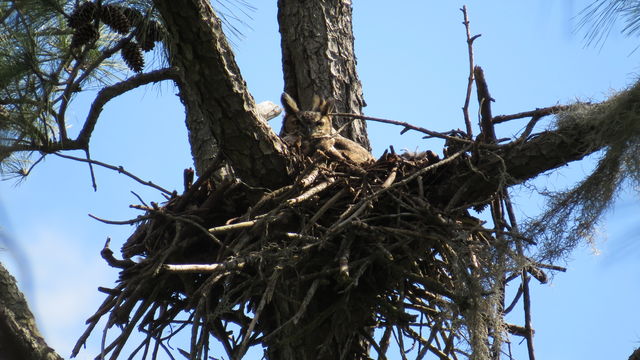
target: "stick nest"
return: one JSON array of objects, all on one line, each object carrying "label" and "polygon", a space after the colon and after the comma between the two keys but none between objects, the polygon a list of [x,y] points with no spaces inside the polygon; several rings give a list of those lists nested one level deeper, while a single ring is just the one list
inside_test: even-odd
[{"label": "stick nest", "polygon": [[[159,352],[174,353],[167,342],[184,329],[191,337],[190,347],[176,350],[191,359],[208,359],[212,337],[218,341],[228,358],[242,358],[250,347],[261,344],[269,358],[368,359],[373,350],[383,359],[390,348],[414,353],[417,359],[434,352],[441,360],[472,356],[468,351],[491,353],[489,339],[498,346],[504,329],[502,301],[503,277],[508,267],[516,274],[526,265],[511,250],[512,237],[497,236],[464,207],[445,211],[446,202],[439,190],[451,175],[443,164],[451,162],[468,162],[464,150],[440,161],[433,153],[406,155],[387,154],[366,169],[323,161],[307,162],[294,183],[274,191],[252,188],[238,181],[227,181],[214,185],[206,175],[162,206],[141,207],[147,213],[135,220],[140,224],[121,249],[124,260],[116,260],[107,246],[102,254],[112,266],[121,268],[119,283],[115,289],[100,289],[108,295],[100,309],[88,321],[89,326],[74,350],[74,356],[102,317],[107,317],[102,352],[105,358],[117,358],[135,327],[147,336],[131,352],[132,357],[137,353],[154,358]],[[116,324],[121,331],[116,336],[106,334]]]}]

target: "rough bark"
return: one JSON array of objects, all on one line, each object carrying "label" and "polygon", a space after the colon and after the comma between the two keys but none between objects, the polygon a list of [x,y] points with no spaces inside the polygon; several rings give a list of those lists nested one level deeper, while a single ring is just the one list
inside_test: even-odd
[{"label": "rough bark", "polygon": [[265,122],[260,119],[254,100],[247,90],[236,63],[231,49],[222,31],[221,23],[207,0],[154,0],[166,25],[169,37],[170,64],[180,69],[179,82],[180,96],[185,106],[187,115],[186,119],[192,151],[198,173],[202,174],[220,151],[240,179],[249,184],[270,188],[282,185],[288,181],[286,149],[281,141]]},{"label": "rough bark", "polygon": [[38,331],[33,314],[31,312],[23,295],[18,289],[15,278],[9,274],[7,270],[0,263],[0,359],[50,360],[61,360],[63,359],[50,347],[46,343]]},{"label": "rough bark", "polygon": [[501,184],[512,185],[518,184],[535,177],[545,172],[581,159],[590,154],[603,148],[607,144],[601,143],[597,144],[587,141],[589,132],[594,131],[594,127],[590,124],[579,124],[570,128],[542,132],[534,139],[522,144],[516,144],[502,147],[490,155],[480,155],[478,162],[471,170],[466,162],[458,162],[451,165],[451,169],[446,170],[447,174],[454,174],[449,180],[438,185],[443,187],[440,192],[442,201],[446,203],[446,199],[456,199],[450,204],[453,208],[459,203],[466,203],[481,202],[492,196]]},{"label": "rough bark", "polygon": [[[364,103],[361,84],[356,71],[356,58],[354,52],[354,38],[352,28],[352,8],[350,0],[322,0],[316,1],[278,0],[278,16],[281,38],[285,91],[293,97],[303,109],[309,108],[314,94],[336,101],[337,112],[361,114]],[[334,125],[339,128],[348,121],[352,121],[341,134],[356,141],[370,150],[365,121],[337,118]]]},{"label": "rough bark", "polygon": [[[357,75],[352,26],[352,7],[350,1],[336,0],[304,1],[290,0],[278,0],[278,17],[280,32],[285,92],[291,95],[303,110],[311,108],[314,95],[334,100],[337,112],[361,114],[364,103],[361,85]],[[307,312],[301,322],[321,321],[320,327],[327,330],[320,334],[292,334],[282,331],[269,344],[268,353],[270,359],[335,359],[345,355],[347,359],[356,359],[358,354],[366,353],[367,349],[362,347],[362,334],[369,332],[366,325],[371,323],[372,312],[363,304],[356,304],[347,299],[342,299],[331,289],[325,289],[321,287],[307,308]],[[349,121],[342,134],[370,149],[364,121],[359,120],[335,118],[334,125],[337,129]],[[295,316],[297,310],[281,303],[272,303],[267,313],[272,318],[261,323],[271,331],[279,328],[288,320]],[[336,330],[332,323],[333,316],[349,317],[354,327]],[[303,303],[306,294],[289,293],[287,297]],[[321,316],[330,308],[338,309],[332,317]]]},{"label": "rough bark", "polygon": [[501,183],[508,186],[521,183],[548,171],[581,159],[588,155],[611,146],[627,146],[632,143],[631,138],[639,136],[640,128],[638,124],[640,104],[640,83],[600,104],[586,105],[574,105],[582,110],[568,109],[564,116],[571,120],[560,121],[556,129],[544,131],[525,140],[517,141],[499,147],[490,152],[479,151],[476,157],[471,160],[473,164],[471,168],[465,163],[457,163],[446,173],[454,175],[441,185],[441,197],[451,202],[450,206],[455,207],[457,203],[480,202],[492,195]]}]

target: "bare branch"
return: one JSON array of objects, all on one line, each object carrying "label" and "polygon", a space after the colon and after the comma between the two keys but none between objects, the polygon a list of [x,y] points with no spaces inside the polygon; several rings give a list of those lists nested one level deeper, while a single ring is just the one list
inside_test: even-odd
[{"label": "bare branch", "polygon": [[88,214],[88,216],[96,220],[106,224],[115,225],[132,225],[140,222],[146,219],[148,219],[148,217],[144,216],[138,216],[137,218],[128,220],[120,221],[116,221],[103,219],[91,214]]},{"label": "bare branch", "polygon": [[85,162],[97,165],[116,171],[125,175],[131,178],[137,182],[144,185],[154,188],[170,196],[174,195],[174,192],[169,191],[157,185],[150,181],[145,181],[127,171],[121,166],[115,166],[111,165],[98,161],[89,159],[85,159],[63,154],[56,152],[54,154],[60,157],[82,162]]},{"label": "bare branch", "polygon": [[472,125],[470,120],[469,111],[469,107],[473,83],[474,81],[474,65],[473,46],[473,42],[482,35],[478,34],[471,37],[470,22],[468,18],[467,9],[465,4],[460,10],[462,11],[464,20],[463,21],[466,30],[467,44],[468,48],[469,68],[469,74],[464,104],[462,109],[466,127],[467,137],[472,138],[473,134]]},{"label": "bare branch", "polygon": [[112,251],[109,247],[111,239],[107,238],[104,246],[100,253],[103,259],[112,267],[116,268],[125,269],[129,268],[136,263],[129,259],[123,260],[116,259]]},{"label": "bare branch", "polygon": [[167,264],[163,265],[163,269],[170,272],[185,272],[190,273],[213,272],[221,272],[235,270],[239,270],[243,268],[247,263],[243,260],[233,259],[227,261],[223,263],[207,264]]},{"label": "bare branch", "polygon": [[78,136],[76,141],[82,144],[88,144],[94,128],[105,104],[112,99],[128,91],[147,84],[171,79],[178,82],[177,69],[173,68],[165,68],[146,73],[136,75],[128,79],[101,89],[92,104],[83,127]]},{"label": "bare branch", "polygon": [[246,221],[244,222],[227,225],[220,226],[212,228],[211,227],[208,231],[213,234],[226,232],[234,230],[252,227],[259,220],[252,220],[250,221]]},{"label": "bare branch", "polygon": [[515,114],[507,115],[500,115],[493,117],[493,123],[495,124],[505,122],[510,120],[519,119],[521,118],[538,116],[541,117],[555,114],[564,110],[570,109],[573,105],[558,105],[549,107],[541,108],[536,108],[535,110],[523,112]]},{"label": "bare branch", "polygon": [[404,127],[403,133],[409,130],[412,130],[424,133],[432,137],[450,140],[470,144],[474,142],[472,140],[446,135],[446,134],[430,130],[405,122],[387,119],[366,116],[354,114],[342,113],[333,113],[329,115],[337,116],[357,118],[395,125],[402,126]]}]

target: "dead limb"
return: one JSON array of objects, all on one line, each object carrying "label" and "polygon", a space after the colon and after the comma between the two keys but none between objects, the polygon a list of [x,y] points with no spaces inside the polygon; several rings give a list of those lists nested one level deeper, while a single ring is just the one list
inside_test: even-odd
[{"label": "dead limb", "polygon": [[471,37],[470,22],[468,18],[467,9],[466,4],[460,9],[463,14],[463,23],[465,27],[468,51],[469,73],[464,105],[463,105],[462,109],[466,127],[466,133],[469,138],[473,137],[472,125],[469,114],[469,108],[472,89],[474,78],[474,67],[473,42],[482,35],[478,34]]}]

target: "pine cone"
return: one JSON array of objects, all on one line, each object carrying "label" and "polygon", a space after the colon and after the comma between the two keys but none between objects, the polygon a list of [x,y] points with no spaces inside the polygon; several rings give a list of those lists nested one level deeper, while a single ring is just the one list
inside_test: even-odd
[{"label": "pine cone", "polygon": [[122,7],[115,5],[106,5],[101,8],[100,17],[101,21],[110,27],[114,31],[120,34],[126,34],[129,32],[131,25],[124,12]]},{"label": "pine cone", "polygon": [[144,16],[137,9],[133,8],[123,8],[122,11],[125,16],[131,25],[136,27],[140,25],[144,20]]},{"label": "pine cone", "polygon": [[86,23],[86,24],[79,26],[75,31],[72,37],[70,48],[77,48],[83,45],[88,44],[95,41],[99,38],[99,33],[97,29],[92,24]]},{"label": "pine cone", "polygon": [[[0,119],[5,119],[9,118],[10,114],[8,110],[6,109],[4,105],[0,105]],[[2,126],[6,125],[6,122],[2,124]],[[2,128],[0,125],[0,129]]]},{"label": "pine cone", "polygon": [[77,29],[83,25],[87,24],[94,20],[98,9],[96,4],[92,2],[85,2],[77,7],[69,17],[67,21],[69,27]]},{"label": "pine cone", "polygon": [[138,44],[134,41],[131,41],[125,44],[121,50],[121,55],[123,59],[127,65],[132,71],[137,72],[141,72],[143,68],[144,64],[144,59],[142,53]]},{"label": "pine cone", "polygon": [[156,42],[160,40],[161,29],[159,23],[155,21],[150,21],[144,25],[139,27],[136,31],[136,39],[140,44],[142,50],[147,51],[151,51],[154,47]]},{"label": "pine cone", "polygon": [[153,50],[153,49],[155,46],[155,42],[149,37],[143,37],[145,38],[139,37],[141,38],[136,37],[140,44],[141,49],[146,52]]}]

